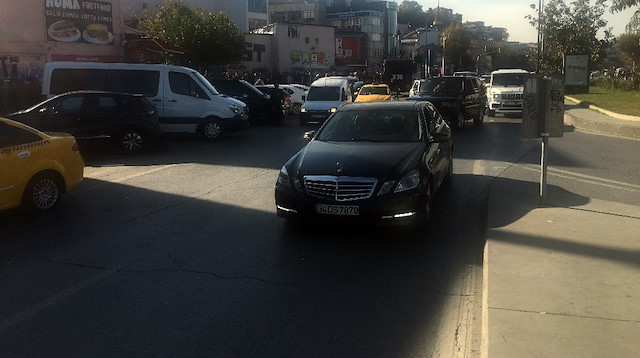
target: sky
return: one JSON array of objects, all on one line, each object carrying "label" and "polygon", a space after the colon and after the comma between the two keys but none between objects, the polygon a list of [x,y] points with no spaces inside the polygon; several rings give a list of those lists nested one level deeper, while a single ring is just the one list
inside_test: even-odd
[{"label": "sky", "polygon": [[[509,35],[509,41],[516,41],[526,43],[530,43],[537,42],[537,30],[531,26],[525,16],[535,14],[534,10],[530,8],[530,4],[534,3],[538,6],[539,0],[440,0],[440,6],[444,8],[452,9],[454,13],[458,13],[462,15],[462,22],[483,21],[487,26],[500,27],[506,28]],[[608,7],[603,17],[608,23],[606,27],[613,27],[613,35],[617,37],[625,32],[625,28],[637,7],[633,7],[622,12],[614,14],[611,14]],[[423,10],[427,10],[438,6],[438,0],[415,0],[422,6]],[[399,5],[404,0],[395,0]],[[564,1],[568,4],[569,0]]]}]

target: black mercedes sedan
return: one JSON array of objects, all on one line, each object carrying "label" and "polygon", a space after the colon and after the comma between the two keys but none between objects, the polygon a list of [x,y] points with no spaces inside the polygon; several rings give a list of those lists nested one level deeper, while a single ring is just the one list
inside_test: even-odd
[{"label": "black mercedes sedan", "polygon": [[278,216],[288,219],[309,219],[336,222],[427,225],[431,216],[434,196],[443,185],[450,183],[453,177],[453,147],[450,127],[429,101],[386,101],[382,102],[355,103],[342,107],[331,116],[318,131],[304,133],[309,143],[285,163],[280,172],[275,187],[275,199]]}]

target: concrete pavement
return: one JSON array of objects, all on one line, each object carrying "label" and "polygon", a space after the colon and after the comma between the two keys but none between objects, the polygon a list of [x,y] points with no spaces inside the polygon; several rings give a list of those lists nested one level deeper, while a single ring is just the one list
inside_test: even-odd
[{"label": "concrete pavement", "polygon": [[[640,203],[632,205],[595,199],[574,194],[570,188],[548,184],[544,202],[540,204],[539,191],[540,173],[515,163],[493,180],[490,187],[487,238],[484,255],[482,357],[498,358],[509,357],[640,357]],[[565,108],[565,124],[580,130],[640,139],[640,120],[607,115],[567,101]],[[640,193],[640,185],[616,183],[628,190]]]}]

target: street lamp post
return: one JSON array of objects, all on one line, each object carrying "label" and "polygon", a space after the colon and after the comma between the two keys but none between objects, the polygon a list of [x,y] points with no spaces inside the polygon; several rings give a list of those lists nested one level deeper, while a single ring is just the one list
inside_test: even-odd
[{"label": "street lamp post", "polygon": [[446,73],[445,61],[446,49],[446,44],[447,36],[445,33],[443,36],[443,45],[442,64],[442,75],[444,76]]}]

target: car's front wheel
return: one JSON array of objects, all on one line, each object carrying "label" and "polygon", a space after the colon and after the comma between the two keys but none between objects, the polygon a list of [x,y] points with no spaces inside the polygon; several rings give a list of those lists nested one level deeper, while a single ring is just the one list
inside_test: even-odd
[{"label": "car's front wheel", "polygon": [[63,186],[62,181],[58,176],[53,173],[39,173],[30,180],[23,195],[23,205],[28,211],[35,212],[44,212],[51,209],[57,205],[63,191]]},{"label": "car's front wheel", "polygon": [[421,207],[417,217],[417,223],[416,223],[418,227],[427,227],[430,222],[432,213],[433,197],[433,193],[432,184],[430,180],[426,187],[424,195],[423,193],[422,207]]},{"label": "car's front wheel", "polygon": [[143,148],[144,140],[143,136],[140,131],[134,129],[130,129],[121,134],[119,138],[119,142],[120,148],[126,152],[131,153],[139,152]]},{"label": "car's front wheel", "polygon": [[202,133],[207,139],[211,140],[215,140],[221,136],[222,132],[222,128],[220,124],[217,120],[210,120],[206,122],[205,122],[202,127]]},{"label": "car's front wheel", "polygon": [[484,118],[485,114],[485,110],[484,108],[480,110],[478,114],[474,119],[474,125],[479,126],[481,126],[483,123]]},{"label": "car's front wheel", "polygon": [[465,122],[465,117],[463,111],[458,111],[457,115],[455,119],[454,128],[457,130],[461,130],[464,128]]}]

